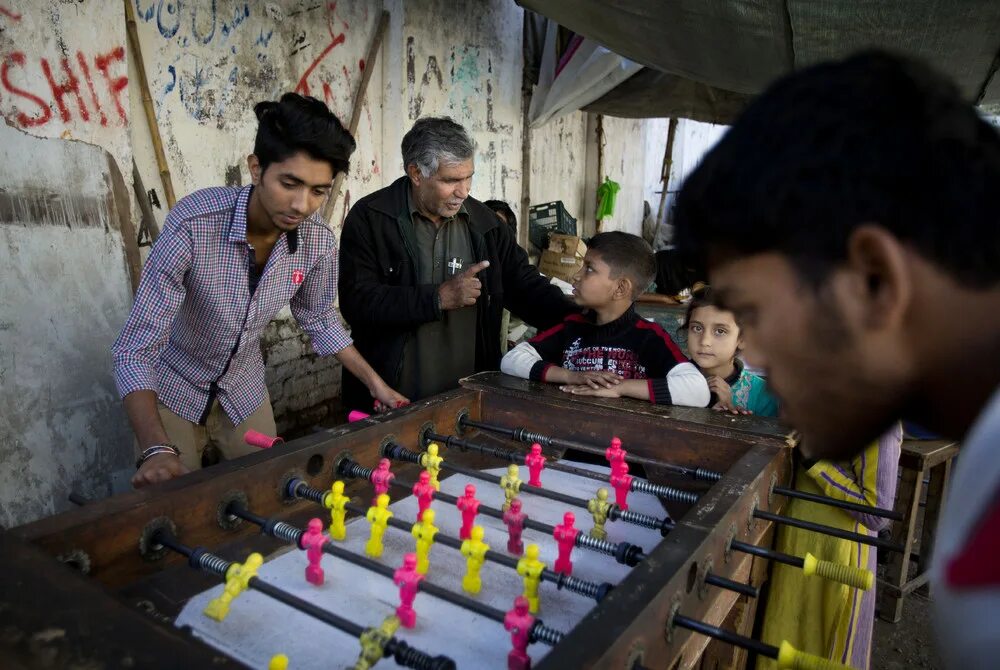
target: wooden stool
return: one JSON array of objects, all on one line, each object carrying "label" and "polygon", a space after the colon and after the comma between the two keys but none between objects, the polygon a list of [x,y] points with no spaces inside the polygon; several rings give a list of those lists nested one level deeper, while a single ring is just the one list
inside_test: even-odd
[{"label": "wooden stool", "polygon": [[[952,461],[959,451],[958,443],[947,440],[903,440],[899,465],[901,474],[894,509],[903,514],[903,520],[892,522],[892,538],[903,542],[904,552],[890,552],[886,582],[880,581],[879,610],[881,619],[894,623],[901,619],[903,602],[906,596],[927,583],[935,533],[942,502],[945,497]],[[925,477],[929,476],[921,533],[917,574],[909,579],[908,570],[916,538],[916,530]]]}]

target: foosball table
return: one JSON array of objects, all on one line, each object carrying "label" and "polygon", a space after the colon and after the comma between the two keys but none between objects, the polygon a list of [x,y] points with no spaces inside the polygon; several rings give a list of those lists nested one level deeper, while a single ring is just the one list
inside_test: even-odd
[{"label": "foosball table", "polygon": [[748,653],[772,656],[782,668],[843,667],[800,653],[790,645],[772,646],[751,638],[760,586],[773,559],[799,566],[809,574],[870,589],[871,573],[769,550],[774,524],[802,522],[781,516],[791,478],[791,436],[775,421],[695,409],[568,396],[551,387],[488,372],[463,380],[461,388],[397,410],[318,433],[139,491],[85,504],[79,508],[0,534],[0,562],[5,584],[0,601],[0,663],[3,667],[270,668],[358,667],[470,668],[634,668],[745,667]]}]

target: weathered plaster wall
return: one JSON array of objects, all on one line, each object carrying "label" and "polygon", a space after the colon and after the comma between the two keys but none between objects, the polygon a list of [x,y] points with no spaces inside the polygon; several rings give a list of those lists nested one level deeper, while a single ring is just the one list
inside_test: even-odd
[{"label": "weathered plaster wall", "polygon": [[[531,204],[539,204],[558,200],[562,200],[568,212],[580,221],[584,215],[588,183],[595,181],[596,173],[588,179],[587,164],[588,139],[587,134],[587,114],[578,111],[554,120],[539,128],[531,129],[531,173],[530,182]],[[520,218],[526,218],[518,212]]]},{"label": "weathered plaster wall", "polygon": [[34,138],[0,123],[0,267],[4,268],[0,301],[0,526],[13,526],[69,507],[67,494],[73,489],[87,497],[103,497],[109,494],[109,475],[133,461],[131,438],[112,378],[109,348],[127,314],[131,301],[131,289],[122,251],[122,235],[114,192],[125,188],[115,162],[105,150],[84,143]]}]

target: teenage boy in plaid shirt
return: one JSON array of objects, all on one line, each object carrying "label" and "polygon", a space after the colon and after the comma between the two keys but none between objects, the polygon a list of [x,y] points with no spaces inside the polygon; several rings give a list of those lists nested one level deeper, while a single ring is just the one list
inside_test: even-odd
[{"label": "teenage boy in plaid shirt", "polygon": [[254,451],[242,437],[248,428],[274,435],[276,424],[265,384],[260,335],[279,310],[287,304],[319,355],[335,355],[349,371],[364,382],[373,398],[392,408],[408,401],[389,387],[356,350],[333,305],[337,295],[338,261],[335,237],[317,213],[329,193],[336,174],[347,171],[356,141],[321,101],[288,92],[278,102],[263,102],[254,107],[259,123],[253,154],[247,159],[253,185],[242,188],[207,188],[183,198],[168,214],[163,231],[149,255],[130,316],[113,347],[116,383],[141,451],[133,484],[138,487],[170,479],[200,467],[202,450],[211,438],[228,460]]}]

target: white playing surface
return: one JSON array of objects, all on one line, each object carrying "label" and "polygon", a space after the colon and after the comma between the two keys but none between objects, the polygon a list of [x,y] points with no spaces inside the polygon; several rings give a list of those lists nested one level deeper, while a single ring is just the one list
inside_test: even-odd
[{"label": "white playing surface", "polygon": [[[289,657],[289,670],[325,670],[353,665],[361,648],[357,639],[250,589],[233,601],[228,617],[220,623],[202,614],[208,601],[223,592],[222,584],[192,598],[176,620],[176,626],[190,626],[197,637],[253,668],[266,668],[271,657],[281,652]],[[306,556],[304,551],[292,550],[267,560],[258,573],[263,580],[366,627],[376,626],[399,605],[398,588],[387,578],[329,555],[324,555],[325,584],[317,587],[305,581]],[[431,656],[448,655],[462,669],[505,668],[511,638],[501,624],[421,592],[413,603],[418,616],[415,629],[398,628],[396,636]],[[537,615],[548,626],[567,633],[597,603],[543,581],[539,588],[541,607]],[[505,612],[513,607],[514,597],[522,592],[522,581],[515,571],[487,560],[482,569],[483,589],[476,599]],[[572,554],[574,576],[591,581],[617,583],[631,570],[608,556],[575,547]],[[466,562],[458,550],[436,543],[431,551],[427,581],[460,593]],[[577,528],[586,533],[593,525],[588,511],[522,492],[523,509],[531,519],[553,525],[561,524],[564,511],[574,511]],[[541,477],[543,486],[588,500],[602,484],[596,480],[545,469]],[[505,496],[497,485],[455,474],[442,481],[442,491],[459,497],[466,483],[475,483],[482,504],[500,509]],[[607,523],[607,542],[629,541],[650,552],[660,540],[659,532],[618,522]],[[384,552],[379,561],[394,568],[401,566],[403,554],[415,551],[411,534],[389,527],[384,534]],[[506,553],[507,531],[502,521],[480,514],[475,522],[485,528],[485,540],[493,550]],[[454,506],[436,500],[432,505],[440,532],[457,537],[462,517]],[[339,545],[362,555],[370,527],[362,517],[348,523],[347,539]],[[551,569],[558,553],[553,537],[525,528],[523,540],[540,544],[540,559]],[[666,513],[652,495],[629,494],[630,509],[660,517]],[[414,523],[418,503],[412,495],[390,505],[396,518]],[[529,645],[529,654],[536,663],[551,649],[541,642]],[[385,658],[377,667],[399,667],[392,658]],[[316,506],[317,516],[329,521],[325,508]],[[505,467],[486,471],[501,476]],[[527,482],[527,469],[521,466],[521,475]]]}]

